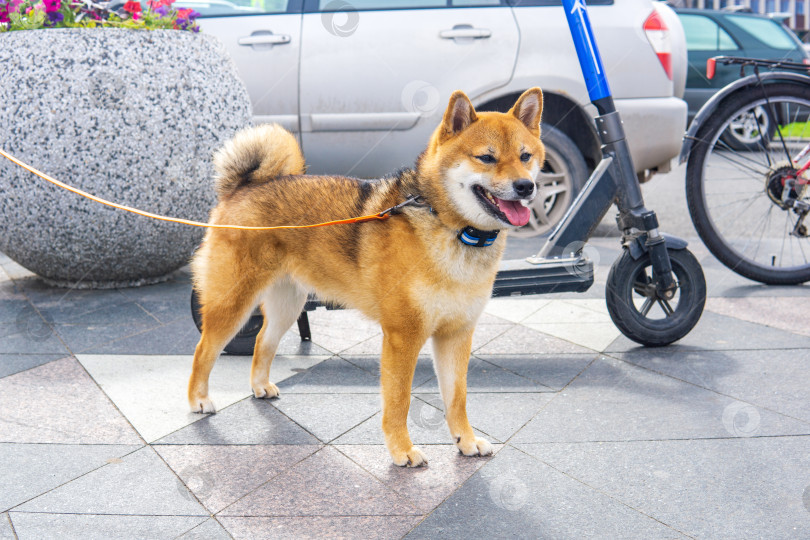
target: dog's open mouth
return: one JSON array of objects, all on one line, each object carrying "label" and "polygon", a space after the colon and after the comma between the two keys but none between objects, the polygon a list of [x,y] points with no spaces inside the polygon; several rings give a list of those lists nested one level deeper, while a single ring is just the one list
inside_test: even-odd
[{"label": "dog's open mouth", "polygon": [[522,204],[520,200],[509,200],[499,199],[486,189],[479,185],[475,185],[473,191],[487,210],[495,217],[514,226],[524,226],[529,222],[530,216],[530,209]]}]

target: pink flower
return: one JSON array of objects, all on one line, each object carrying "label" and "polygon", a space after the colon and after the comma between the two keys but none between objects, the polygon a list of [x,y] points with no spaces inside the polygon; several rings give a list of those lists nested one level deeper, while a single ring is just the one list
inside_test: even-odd
[{"label": "pink flower", "polygon": [[124,10],[132,14],[134,14],[143,11],[139,2],[130,0],[125,3],[123,7]]},{"label": "pink flower", "polygon": [[61,4],[61,0],[42,0],[45,7],[45,12],[48,13],[59,11]]}]

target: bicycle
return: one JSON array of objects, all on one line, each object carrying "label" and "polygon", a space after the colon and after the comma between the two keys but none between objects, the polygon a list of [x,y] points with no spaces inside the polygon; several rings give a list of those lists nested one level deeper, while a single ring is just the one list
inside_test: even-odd
[{"label": "bicycle", "polygon": [[[692,221],[700,237],[713,255],[731,270],[752,280],[775,285],[796,285],[810,280],[810,240],[805,220],[810,210],[810,77],[802,73],[788,71],[760,73],[760,68],[801,70],[806,73],[809,66],[791,62],[720,56],[710,59],[707,68],[707,76],[711,79],[716,63],[741,65],[741,79],[725,87],[701,108],[687,131],[679,162],[686,162],[686,196]],[[754,73],[744,77],[746,67],[753,67]]]}]

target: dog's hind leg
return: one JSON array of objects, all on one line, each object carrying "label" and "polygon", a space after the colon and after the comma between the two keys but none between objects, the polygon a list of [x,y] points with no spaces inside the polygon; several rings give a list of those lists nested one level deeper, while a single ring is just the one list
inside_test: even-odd
[{"label": "dog's hind leg", "polygon": [[492,453],[493,449],[490,443],[482,438],[476,437],[468,420],[466,410],[467,372],[472,340],[473,328],[433,336],[434,365],[438,380],[440,391],[445,407],[445,417],[452,436],[456,445],[464,455],[488,455]]},{"label": "dog's hind leg", "polygon": [[244,277],[236,282],[227,285],[209,284],[201,298],[202,332],[200,340],[196,347],[188,389],[188,399],[192,412],[205,413],[215,413],[215,407],[208,395],[208,382],[210,373],[219,355],[227,344],[244,324],[249,317],[256,304],[256,294],[254,282]]},{"label": "dog's hind leg", "polygon": [[283,335],[297,319],[306,302],[308,292],[289,278],[284,278],[274,283],[260,295],[260,302],[264,320],[262,328],[257,337],[253,357],[251,372],[251,387],[256,398],[273,398],[279,395],[278,387],[269,380],[269,371],[279,343]]}]

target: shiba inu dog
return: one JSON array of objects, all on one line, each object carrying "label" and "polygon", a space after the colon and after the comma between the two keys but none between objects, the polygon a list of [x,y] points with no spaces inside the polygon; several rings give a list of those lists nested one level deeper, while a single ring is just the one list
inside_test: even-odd
[{"label": "shiba inu dog", "polygon": [[539,125],[544,100],[540,88],[526,90],[508,113],[476,112],[467,96],[459,90],[451,96],[447,110],[414,168],[379,180],[304,175],[304,159],[294,137],[276,124],[242,130],[214,156],[219,201],[211,214],[210,223],[258,226],[309,224],[379,212],[416,196],[420,204],[407,205],[387,220],[316,228],[263,231],[210,229],[192,262],[194,286],[201,300],[202,334],[195,352],[187,396],[193,412],[208,413],[216,411],[208,393],[208,377],[219,354],[258,305],[264,316],[264,324],[257,337],[250,377],[255,398],[277,398],[279,390],[269,379],[270,366],[280,339],[296,320],[311,290],[322,299],[356,309],[380,323],[384,334],[381,359],[382,424],[386,445],[396,465],[418,466],[427,462],[423,453],[412,444],[406,425],[413,376],[420,348],[432,337],[435,367],[451,438],[464,455],[490,455],[492,445],[475,435],[466,414],[466,380],[473,330],[489,298],[505,243],[505,234],[496,234],[503,228],[525,225],[530,218],[528,204],[536,194],[535,180],[545,160]]}]

